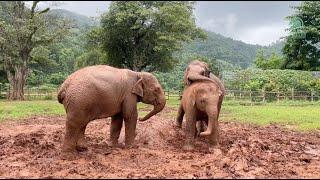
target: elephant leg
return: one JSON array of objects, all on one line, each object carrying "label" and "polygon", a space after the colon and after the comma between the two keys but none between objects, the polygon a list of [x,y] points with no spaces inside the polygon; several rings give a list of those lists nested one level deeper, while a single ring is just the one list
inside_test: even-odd
[{"label": "elephant leg", "polygon": [[66,123],[66,132],[64,142],[62,147],[62,151],[65,152],[72,152],[76,150],[76,147],[79,136],[80,128],[71,120],[73,119],[68,119]]},{"label": "elephant leg", "polygon": [[218,120],[215,120],[213,126],[213,130],[211,134],[209,136],[209,143],[214,146],[217,145],[219,145],[219,133],[218,128],[219,130],[218,124]]},{"label": "elephant leg", "polygon": [[131,147],[133,145],[134,139],[136,135],[136,129],[137,119],[137,115],[133,117],[128,119],[125,119],[125,146],[127,147]]},{"label": "elephant leg", "polygon": [[196,130],[195,137],[201,136],[200,135],[200,133],[204,131],[204,122],[201,120],[200,120],[196,122]]},{"label": "elephant leg", "polygon": [[183,147],[184,150],[193,150],[194,148],[194,142],[195,138],[194,136],[196,132],[196,121],[195,110],[190,110],[192,111],[186,111],[186,138],[185,145]]},{"label": "elephant leg", "polygon": [[208,136],[212,134],[212,133],[215,134],[217,133],[213,131],[217,131],[217,127],[215,125],[218,120],[218,108],[219,96],[215,96],[217,95],[211,97],[207,100],[210,102],[206,107],[206,111],[208,118],[208,127],[205,132],[200,133],[200,136]]},{"label": "elephant leg", "polygon": [[80,130],[79,135],[79,137],[76,148],[78,151],[83,151],[87,150],[85,138],[85,132],[87,125],[86,123]]},{"label": "elephant leg", "polygon": [[123,103],[122,108],[122,114],[124,119],[125,127],[125,147],[132,147],[133,145],[136,134],[136,126],[138,117],[137,106],[137,98],[128,97]]},{"label": "elephant leg", "polygon": [[217,117],[216,128],[217,126],[216,130],[217,129],[216,136],[217,142],[220,138],[219,131],[220,126],[219,128],[219,123],[218,119],[220,115],[220,112],[224,96],[220,96],[218,106],[218,112]]},{"label": "elephant leg", "polygon": [[182,105],[181,103],[178,110],[178,114],[176,120],[176,126],[180,128],[182,127],[183,118],[184,114],[185,113],[183,109]]},{"label": "elephant leg", "polygon": [[223,98],[223,96],[220,96],[219,99],[218,105],[218,109],[217,118],[219,118],[219,116],[222,104]]},{"label": "elephant leg", "polygon": [[214,102],[212,105],[208,105],[206,109],[208,117],[208,126],[206,131],[201,133],[200,132],[200,136],[209,136],[209,140],[210,144],[215,145],[219,144],[218,143],[218,108],[216,104]]},{"label": "elephant leg", "polygon": [[118,141],[122,127],[123,123],[123,118],[121,114],[120,114],[113,116],[111,119],[110,132],[110,136],[111,146],[115,147],[119,146]]}]

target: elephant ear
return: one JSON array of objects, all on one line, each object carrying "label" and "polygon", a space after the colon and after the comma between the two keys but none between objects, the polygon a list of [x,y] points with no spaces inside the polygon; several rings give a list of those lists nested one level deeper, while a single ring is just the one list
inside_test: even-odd
[{"label": "elephant ear", "polygon": [[187,69],[185,71],[183,81],[185,86],[186,86],[190,85],[190,81],[188,80],[187,75],[189,71],[189,67],[187,67]]},{"label": "elephant ear", "polygon": [[132,90],[132,94],[133,93],[141,97],[143,97],[143,91],[142,82],[142,78],[140,78],[135,84]]}]

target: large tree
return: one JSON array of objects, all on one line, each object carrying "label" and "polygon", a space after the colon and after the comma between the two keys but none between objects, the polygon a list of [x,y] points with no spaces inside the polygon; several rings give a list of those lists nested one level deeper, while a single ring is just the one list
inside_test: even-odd
[{"label": "large tree", "polygon": [[286,42],[282,52],[285,56],[284,68],[290,69],[303,70],[320,70],[320,44],[319,46],[320,40],[320,1],[305,1],[300,4],[302,5],[293,8],[296,10],[294,14],[288,17],[290,20],[299,18],[303,21],[303,26],[299,30],[299,34],[293,33],[289,34],[286,38]]},{"label": "large tree", "polygon": [[171,68],[174,64],[172,53],[180,49],[183,42],[187,42],[199,37],[204,38],[205,34],[202,30],[196,27],[193,11],[194,2],[184,1],[186,2],[174,1],[170,2],[162,1],[113,1],[108,11],[103,15],[101,20],[102,30],[102,36],[103,48],[107,55],[108,64],[118,67],[122,67],[131,69],[135,71],[153,71],[157,70],[161,71],[165,71]]},{"label": "large tree", "polygon": [[61,21],[56,17],[48,15],[49,8],[40,9],[38,6],[39,1],[33,1],[31,7],[26,6],[26,3],[22,1],[10,1],[1,4],[0,23],[0,60],[4,66],[8,80],[12,88],[9,95],[9,99],[14,100],[24,100],[24,91],[23,89],[26,83],[26,79],[28,75],[32,51],[37,47],[41,46],[45,46],[62,38],[68,30],[68,23],[65,21]]},{"label": "large tree", "polygon": [[281,69],[283,66],[284,61],[282,57],[276,54],[276,53],[275,49],[273,49],[271,54],[269,58],[267,59],[264,54],[264,51],[261,49],[259,49],[257,53],[256,58],[254,62],[256,66],[257,67],[265,70],[268,69]]}]

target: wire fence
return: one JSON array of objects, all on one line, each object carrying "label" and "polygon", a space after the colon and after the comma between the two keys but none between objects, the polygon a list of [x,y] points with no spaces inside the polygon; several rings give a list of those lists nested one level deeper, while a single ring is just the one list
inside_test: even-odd
[{"label": "wire fence", "polygon": [[[307,101],[311,101],[311,102],[320,100],[320,94],[315,91],[297,91],[293,88],[285,92],[279,91],[268,91],[260,90],[256,91],[238,90],[228,90],[227,88],[224,98],[226,100],[248,101],[253,103],[258,102],[262,103],[271,102],[279,102],[284,100],[288,101],[289,100],[298,101],[296,100]],[[58,87],[53,88],[33,87],[24,87],[24,94],[25,100],[53,100],[57,99]],[[177,91],[165,90],[165,95],[167,100],[174,99],[180,99],[182,95],[182,91]],[[0,88],[0,99],[8,99],[8,96],[12,90],[9,86],[5,86],[1,85]]]},{"label": "wire fence", "polygon": [[[320,100],[320,96],[317,92],[313,91],[296,91],[292,88],[290,91],[284,92],[279,91],[275,92],[267,91],[256,91],[234,90],[226,90],[226,93],[224,97],[224,101],[225,100],[248,101],[254,103],[280,102],[281,101],[308,101],[312,102]],[[29,87],[24,88],[24,94],[25,100],[57,100],[58,88],[49,88]],[[182,91],[175,91],[165,90],[166,100],[175,99],[180,99],[182,95]],[[12,89],[5,87],[0,87],[0,99],[8,99],[9,94]]]}]

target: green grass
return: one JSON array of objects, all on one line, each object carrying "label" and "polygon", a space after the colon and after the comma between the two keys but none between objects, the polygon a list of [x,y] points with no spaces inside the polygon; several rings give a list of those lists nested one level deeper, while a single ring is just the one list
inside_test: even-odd
[{"label": "green grass", "polygon": [[260,125],[267,125],[272,123],[276,123],[284,126],[290,128],[302,130],[311,130],[320,129],[320,115],[319,108],[320,110],[320,105],[309,105],[299,106],[293,105],[295,106],[276,104],[273,103],[257,106],[228,105],[222,106],[222,113],[221,120],[234,121],[257,124]]},{"label": "green grass", "polygon": [[[271,123],[276,123],[286,127],[304,131],[315,130],[320,130],[320,102],[287,101],[259,104],[253,105],[249,102],[242,102],[230,100],[227,100],[223,102],[220,120],[227,121],[235,121],[245,123],[251,123],[259,125],[267,125]],[[13,102],[7,101],[0,101],[0,121],[13,119],[20,119],[38,115],[64,115],[65,113],[63,106],[56,101],[50,100],[45,101],[17,101]],[[171,118],[175,118],[180,102],[177,97],[170,97],[165,106],[173,110],[166,114],[166,117]],[[146,115],[153,107],[142,103],[138,103],[139,117]]]},{"label": "green grass", "polygon": [[51,100],[45,101],[41,100],[43,101],[0,101],[0,121],[2,121],[6,119],[18,119],[39,115],[61,115],[65,114],[65,112],[63,106],[56,101]]}]

